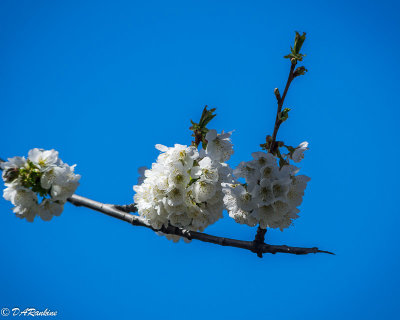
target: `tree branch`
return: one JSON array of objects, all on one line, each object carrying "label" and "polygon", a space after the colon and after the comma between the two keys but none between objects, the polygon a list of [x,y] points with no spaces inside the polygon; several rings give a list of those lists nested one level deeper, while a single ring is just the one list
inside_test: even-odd
[{"label": "tree branch", "polygon": [[133,204],[123,205],[112,205],[118,210],[123,211],[129,213],[133,213],[138,211],[138,210],[135,203],[131,203]]},{"label": "tree branch", "polygon": [[299,255],[313,253],[323,253],[334,254],[331,252],[320,250],[315,247],[311,248],[293,247],[282,245],[271,245],[263,243],[255,245],[255,241],[246,241],[227,238],[215,236],[204,233],[187,230],[172,226],[164,227],[160,229],[155,229],[139,216],[133,215],[120,210],[115,205],[109,204],[104,204],[78,195],[74,195],[67,200],[75,206],[82,206],[106,214],[110,216],[127,222],[135,226],[140,226],[148,228],[156,232],[180,236],[188,239],[211,243],[223,246],[227,246],[245,249],[253,252],[272,253],[287,253]]},{"label": "tree branch", "polygon": [[[160,229],[155,229],[140,216],[130,214],[129,212],[136,212],[137,210],[135,204],[121,205],[105,204],[75,194],[67,200],[67,201],[74,205],[88,208],[105,214],[123,221],[125,221],[135,226],[139,226],[148,228],[156,232],[180,236],[190,240],[197,240],[214,244],[239,248],[248,250],[257,253],[258,257],[262,257],[262,253],[286,253],[300,255],[312,253],[320,253],[335,254],[331,252],[320,250],[316,247],[308,248],[298,247],[294,247],[283,245],[272,245],[264,243],[264,237],[266,230],[263,231],[262,237],[256,237],[255,241],[246,241],[227,238],[215,236],[204,233],[186,230],[170,225],[166,227],[164,226]],[[5,161],[0,158],[0,164]],[[2,170],[0,166],[0,171]]]}]

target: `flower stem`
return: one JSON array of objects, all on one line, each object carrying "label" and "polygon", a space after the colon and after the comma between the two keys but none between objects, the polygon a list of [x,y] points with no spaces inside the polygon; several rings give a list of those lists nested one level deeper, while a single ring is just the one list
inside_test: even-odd
[{"label": "flower stem", "polygon": [[[277,99],[277,112],[271,141],[269,147],[269,153],[275,154],[276,152],[275,147],[276,149],[276,139],[278,131],[282,122],[281,118],[280,116],[285,99],[291,83],[294,78],[294,72],[297,62],[294,58],[291,62],[291,66],[288,77],[286,85],[282,96],[281,97],[278,90],[274,91]],[[266,229],[264,229],[259,226],[254,240],[254,249],[258,257],[262,258],[262,251],[257,249],[260,248],[260,244],[263,244],[265,239]]]}]

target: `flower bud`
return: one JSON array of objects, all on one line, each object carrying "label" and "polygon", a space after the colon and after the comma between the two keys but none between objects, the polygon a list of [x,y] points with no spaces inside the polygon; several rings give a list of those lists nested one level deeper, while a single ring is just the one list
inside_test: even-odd
[{"label": "flower bud", "polygon": [[293,74],[293,76],[294,78],[298,76],[303,75],[308,71],[304,66],[301,66],[297,68],[296,69]]},{"label": "flower bud", "polygon": [[278,88],[275,88],[274,91],[274,95],[275,93],[276,98],[278,101],[279,103],[281,100],[281,96]]}]

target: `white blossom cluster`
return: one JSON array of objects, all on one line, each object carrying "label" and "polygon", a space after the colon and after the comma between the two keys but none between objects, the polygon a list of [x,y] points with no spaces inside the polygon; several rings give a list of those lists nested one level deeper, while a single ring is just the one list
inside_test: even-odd
[{"label": "white blossom cluster", "polygon": [[[310,178],[304,175],[296,175],[300,169],[290,164],[286,164],[279,168],[278,163],[278,159],[270,153],[260,152],[252,153],[253,160],[246,162],[241,162],[233,172],[236,177],[244,178],[246,183],[243,185],[238,182],[234,183],[223,183],[224,203],[230,216],[238,223],[254,226],[258,224],[264,229],[268,227],[283,229],[289,227],[294,219],[298,218],[299,211],[297,207],[302,203],[305,188]],[[307,143],[296,148],[294,161],[299,162],[303,157],[303,153],[307,148]]]},{"label": "white blossom cluster", "polygon": [[[223,207],[223,195],[221,183],[230,183],[234,181],[230,167],[225,163],[234,152],[230,140],[231,133],[225,133],[217,134],[216,130],[209,130],[206,136],[207,144],[206,150],[198,151],[196,147],[176,144],[169,148],[160,144],[155,147],[162,152],[158,157],[157,162],[152,164],[152,168],[144,171],[144,176],[139,179],[139,185],[134,186],[135,194],[134,198],[139,214],[155,229],[170,225],[193,231],[202,231],[222,217]],[[178,241],[180,237],[167,235],[167,238]]]},{"label": "white blossom cluster", "polygon": [[51,220],[53,216],[58,216],[62,213],[64,205],[68,198],[72,196],[79,184],[80,175],[74,174],[74,167],[64,163],[59,159],[57,150],[45,150],[36,148],[29,151],[27,160],[25,157],[17,157],[9,158],[8,161],[1,164],[3,170],[2,177],[5,183],[6,188],[3,193],[5,199],[12,202],[14,206],[13,211],[18,217],[24,218],[31,223],[36,215],[40,216],[43,220],[47,221]]}]

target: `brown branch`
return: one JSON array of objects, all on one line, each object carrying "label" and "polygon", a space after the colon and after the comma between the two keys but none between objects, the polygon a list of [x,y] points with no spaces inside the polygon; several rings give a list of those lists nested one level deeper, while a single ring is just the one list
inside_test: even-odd
[{"label": "brown branch", "polygon": [[83,206],[110,216],[127,222],[135,226],[140,226],[148,228],[156,232],[162,232],[166,234],[170,234],[180,236],[188,239],[211,243],[223,246],[227,246],[245,249],[257,253],[287,253],[299,255],[313,253],[323,253],[334,254],[330,252],[321,250],[315,247],[311,248],[293,247],[282,245],[271,245],[263,243],[256,243],[253,241],[246,241],[227,238],[215,236],[204,233],[187,230],[172,226],[164,227],[160,229],[155,229],[139,216],[133,215],[117,209],[118,206],[108,204],[104,204],[78,195],[74,195],[67,200],[76,206]]}]

